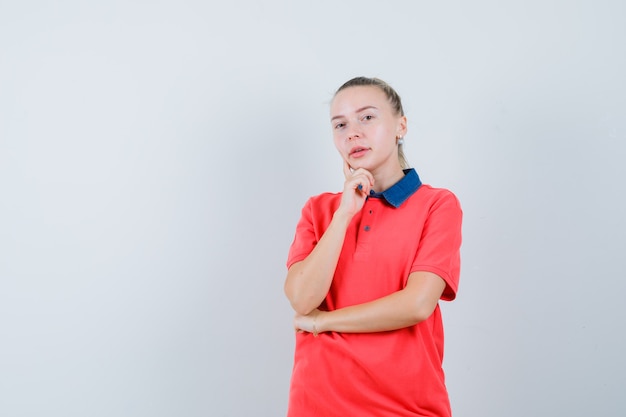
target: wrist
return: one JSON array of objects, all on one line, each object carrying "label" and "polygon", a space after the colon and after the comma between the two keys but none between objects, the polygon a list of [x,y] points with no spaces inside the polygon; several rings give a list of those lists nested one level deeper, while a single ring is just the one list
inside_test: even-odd
[{"label": "wrist", "polygon": [[327,327],[326,318],[328,313],[326,312],[320,311],[316,316],[313,322],[313,333],[316,337],[319,333],[322,333],[328,331]]},{"label": "wrist", "polygon": [[347,228],[353,216],[353,214],[347,213],[340,208],[338,209],[337,209],[333,215],[332,222],[333,222]]}]

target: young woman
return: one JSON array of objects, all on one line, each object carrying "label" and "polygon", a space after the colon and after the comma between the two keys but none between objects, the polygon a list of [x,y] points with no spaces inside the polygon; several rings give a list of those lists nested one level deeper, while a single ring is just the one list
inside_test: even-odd
[{"label": "young woman", "polygon": [[457,199],[450,191],[422,184],[416,171],[408,168],[401,148],[408,124],[398,94],[381,79],[358,77],[347,82],[337,90],[331,104],[331,122],[335,146],[343,158],[345,181],[342,193],[326,193],[310,198],[305,204],[288,257],[285,292],[295,312],[296,346],[288,410],[289,417],[408,416],[451,416],[443,369],[443,326],[438,301],[455,299],[459,279],[462,211]]}]

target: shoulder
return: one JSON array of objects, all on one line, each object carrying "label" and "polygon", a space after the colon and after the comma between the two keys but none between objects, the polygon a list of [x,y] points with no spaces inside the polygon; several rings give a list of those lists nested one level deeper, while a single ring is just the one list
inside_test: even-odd
[{"label": "shoulder", "polygon": [[443,204],[455,206],[461,208],[459,200],[453,192],[448,189],[434,187],[428,184],[422,184],[414,194],[415,200],[418,200],[422,204],[427,201],[430,205],[437,204]]},{"label": "shoulder", "polygon": [[312,209],[321,209],[334,206],[340,203],[341,199],[342,193],[325,192],[317,195],[312,196],[307,200],[306,205]]},{"label": "shoulder", "polygon": [[333,214],[337,209],[341,202],[341,193],[334,193],[327,192],[309,197],[302,208],[302,217],[308,219],[309,222],[316,223],[320,221],[323,223],[329,222]]},{"label": "shoulder", "polygon": [[312,228],[311,230],[319,230],[323,231],[331,221],[334,214],[341,202],[341,193],[323,193],[321,194],[309,197],[302,208],[300,221],[298,227]]}]

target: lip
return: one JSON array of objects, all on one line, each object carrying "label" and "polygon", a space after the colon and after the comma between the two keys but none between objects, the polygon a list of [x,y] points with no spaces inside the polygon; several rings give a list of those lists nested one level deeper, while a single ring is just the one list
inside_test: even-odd
[{"label": "lip", "polygon": [[351,148],[349,152],[349,156],[354,158],[358,158],[361,157],[367,153],[367,152],[371,149],[366,147],[360,146],[356,146],[352,148]]}]

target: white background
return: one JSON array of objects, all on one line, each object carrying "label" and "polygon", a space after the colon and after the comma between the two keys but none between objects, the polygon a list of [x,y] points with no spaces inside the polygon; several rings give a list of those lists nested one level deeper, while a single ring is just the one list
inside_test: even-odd
[{"label": "white background", "polygon": [[332,143],[327,108],[335,89],[353,75],[379,76],[398,89],[410,121],[405,150],[425,183],[454,190],[465,211],[462,277],[458,300],[443,305],[447,339],[445,365],[454,414],[458,417],[623,416],[626,412],[624,273],[626,193],[626,4],[622,1],[232,1],[0,1],[0,6],[0,415],[7,416],[280,416],[285,414],[293,350],[292,313],[282,291],[287,253],[301,208],[309,195],[342,189],[341,163]]}]

